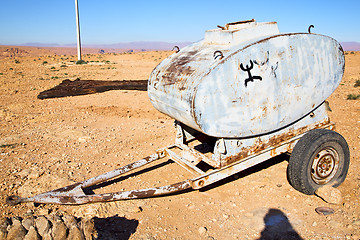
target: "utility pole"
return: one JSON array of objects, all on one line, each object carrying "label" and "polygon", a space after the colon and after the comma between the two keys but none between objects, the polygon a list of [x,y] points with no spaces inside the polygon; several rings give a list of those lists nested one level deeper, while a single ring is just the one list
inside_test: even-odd
[{"label": "utility pole", "polygon": [[77,35],[77,47],[78,61],[81,61],[81,49],[80,32],[79,15],[78,4],[78,0],[75,0],[76,16]]}]

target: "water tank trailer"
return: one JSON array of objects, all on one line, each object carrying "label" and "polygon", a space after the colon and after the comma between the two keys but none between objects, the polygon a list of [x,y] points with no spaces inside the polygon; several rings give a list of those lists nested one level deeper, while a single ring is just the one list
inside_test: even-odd
[{"label": "water tank trailer", "polygon": [[[31,201],[41,203],[78,204],[158,196],[189,189],[199,189],[258,164],[283,153],[291,153],[287,173],[289,182],[296,189],[306,194],[313,194],[320,186],[329,185],[336,187],[343,182],[347,174],[350,156],[348,146],[345,139],[335,131],[335,124],[330,121],[327,112],[330,109],[326,100],[337,88],[343,76],[345,62],[344,53],[340,44],[331,37],[309,32],[299,33],[280,33],[276,22],[259,23],[253,20],[225,24],[215,29],[206,31],[204,39],[181,49],[174,47],[176,51],[157,66],[151,74],[148,83],[148,94],[151,102],[157,110],[175,119],[176,132],[175,143],[159,150],[145,158],[115,170],[69,186],[27,198],[11,196],[6,201],[11,204]],[[165,157],[171,159],[195,175],[194,178],[166,186],[102,194],[85,194],[82,189],[101,183]]]}]

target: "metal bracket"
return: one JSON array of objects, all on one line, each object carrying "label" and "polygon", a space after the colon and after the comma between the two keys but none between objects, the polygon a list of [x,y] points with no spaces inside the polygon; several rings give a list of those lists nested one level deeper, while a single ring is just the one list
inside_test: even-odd
[{"label": "metal bracket", "polygon": [[174,50],[177,54],[180,50],[181,49],[177,46],[174,46],[172,50],[173,52]]},{"label": "metal bracket", "polygon": [[312,34],[311,33],[311,28],[314,28],[314,25],[310,25],[308,28],[308,33]]}]

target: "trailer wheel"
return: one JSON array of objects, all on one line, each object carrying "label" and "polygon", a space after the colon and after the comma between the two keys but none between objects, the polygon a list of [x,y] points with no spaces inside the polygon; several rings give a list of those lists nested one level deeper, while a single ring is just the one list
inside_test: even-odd
[{"label": "trailer wheel", "polygon": [[312,195],[320,186],[329,185],[335,187],[339,186],[345,179],[348,171],[350,159],[349,147],[346,141],[339,133],[325,129],[316,129],[308,132],[297,142],[290,157],[287,172],[288,180],[293,187],[297,190],[308,195]]}]

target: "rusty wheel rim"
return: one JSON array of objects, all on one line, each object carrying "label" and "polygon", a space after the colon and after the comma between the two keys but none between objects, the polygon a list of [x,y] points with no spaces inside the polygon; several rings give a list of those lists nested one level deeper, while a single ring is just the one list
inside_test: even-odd
[{"label": "rusty wheel rim", "polygon": [[315,158],[314,158],[311,170],[311,177],[313,181],[317,184],[323,185],[331,181],[336,173],[339,167],[339,156],[337,152],[334,148],[330,147],[326,147],[318,152]]}]

